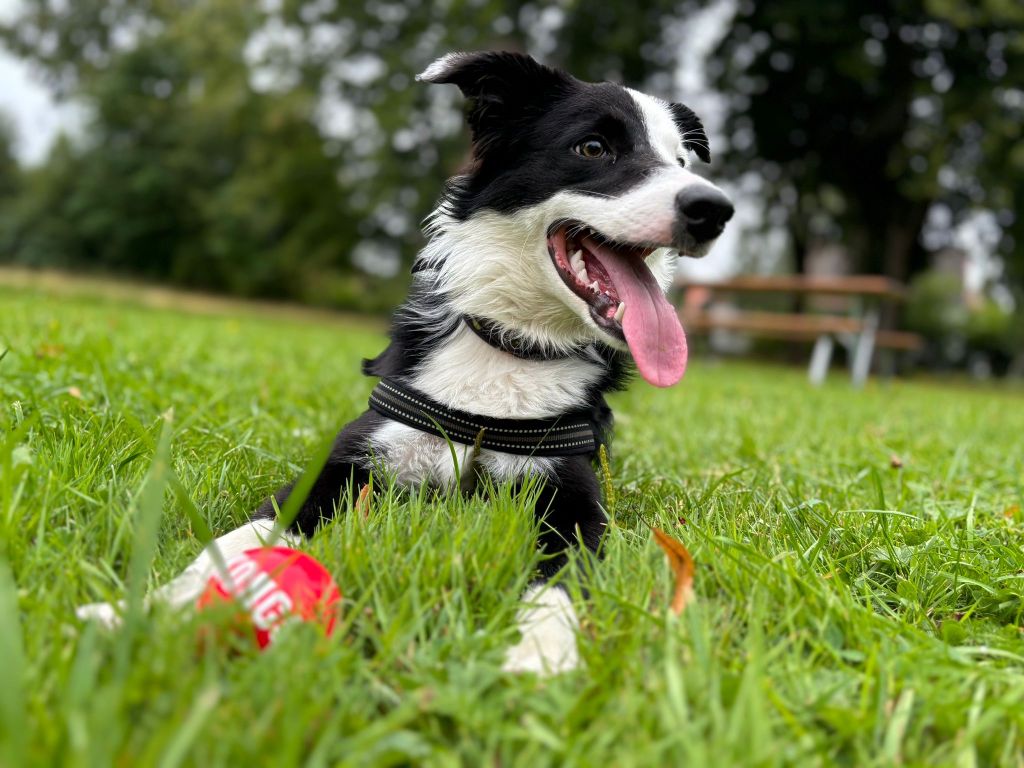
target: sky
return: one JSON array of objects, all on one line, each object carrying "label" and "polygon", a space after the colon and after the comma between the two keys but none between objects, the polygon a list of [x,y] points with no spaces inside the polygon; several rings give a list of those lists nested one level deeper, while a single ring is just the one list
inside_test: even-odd
[{"label": "sky", "polygon": [[[15,137],[15,153],[24,164],[34,165],[43,161],[49,148],[58,134],[63,130],[73,129],[79,119],[77,110],[71,105],[58,105],[24,63],[14,58],[4,50],[0,48],[0,114],[14,125]],[[6,1],[0,0],[0,6]]]},{"label": "sky", "polygon": [[[0,47],[0,113],[13,124],[15,135],[15,153],[24,164],[39,164],[44,158],[49,148],[61,130],[74,129],[80,119],[79,113],[73,106],[56,104],[38,77],[34,76],[27,65]],[[9,20],[19,5],[18,0],[0,0],[0,20]]]}]

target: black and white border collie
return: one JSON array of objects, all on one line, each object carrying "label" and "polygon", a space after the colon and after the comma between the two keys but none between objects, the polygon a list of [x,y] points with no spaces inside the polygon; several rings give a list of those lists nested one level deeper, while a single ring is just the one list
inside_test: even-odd
[{"label": "black and white border collie", "polygon": [[[425,83],[455,84],[467,98],[473,153],[471,167],[451,180],[426,229],[429,241],[416,260],[410,295],[394,316],[390,344],[380,356],[363,364],[365,373],[394,381],[450,409],[490,418],[532,420],[586,410],[606,441],[612,422],[603,394],[622,387],[634,363],[644,380],[662,388],[678,382],[687,362],[686,339],[675,311],[665,297],[678,255],[704,255],[734,211],[722,191],[689,169],[695,158],[710,161],[707,139],[699,118],[688,108],[609,83],[587,83],[516,52],[451,53],[432,64],[417,78]],[[546,584],[564,564],[566,548],[580,544],[596,553],[606,521],[592,455],[532,456],[482,449],[467,461],[473,446],[456,442],[457,464],[448,441],[370,409],[340,431],[331,454],[289,530],[289,540],[311,534],[382,467],[400,483],[458,490],[469,465],[498,482],[517,482],[532,474],[544,480],[535,511],[542,524],[539,544],[547,556],[518,616],[522,640],[507,652],[506,670],[553,673],[577,667],[576,614],[565,589]],[[247,524],[215,541],[224,558],[260,545],[273,529],[274,503],[282,507],[292,488],[288,485],[267,501]],[[214,564],[207,550],[180,576],[153,596],[174,605],[190,605],[205,584]],[[80,608],[82,617],[117,620],[113,606],[100,604]],[[482,334],[464,319],[486,322],[488,333]]]}]

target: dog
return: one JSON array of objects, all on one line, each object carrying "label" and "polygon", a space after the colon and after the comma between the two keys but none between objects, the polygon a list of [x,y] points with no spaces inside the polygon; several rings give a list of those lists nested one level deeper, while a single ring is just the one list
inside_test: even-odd
[{"label": "dog", "polygon": [[[593,461],[611,436],[612,416],[604,394],[625,386],[634,366],[648,383],[665,388],[681,380],[687,363],[686,339],[676,312],[666,297],[678,256],[704,256],[734,212],[723,191],[691,170],[694,161],[710,162],[708,140],[700,120],[689,108],[610,83],[586,83],[519,52],[452,53],[434,62],[416,79],[427,84],[455,84],[466,98],[472,146],[471,165],[449,181],[426,226],[427,243],[415,260],[410,294],[394,316],[387,348],[362,366],[365,374],[380,379],[366,412],[343,428],[285,536],[293,544],[345,509],[378,471],[405,485],[467,491],[481,478],[519,484],[531,475],[543,481],[536,503],[542,561],[517,617],[521,639],[505,654],[505,670],[555,674],[578,667],[576,611],[564,587],[550,582],[566,563],[570,546],[597,554],[606,520]],[[289,484],[264,503],[246,525],[215,540],[218,555],[226,558],[264,543],[294,487]],[[211,546],[181,575],[150,598],[180,607],[194,602],[215,566]],[[81,607],[79,616],[113,622],[118,612],[108,603]]]}]

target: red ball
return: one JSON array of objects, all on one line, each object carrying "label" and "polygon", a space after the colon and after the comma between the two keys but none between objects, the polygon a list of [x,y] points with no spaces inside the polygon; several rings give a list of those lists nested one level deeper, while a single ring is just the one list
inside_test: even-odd
[{"label": "red ball", "polygon": [[342,595],[327,569],[310,555],[284,547],[270,547],[248,550],[227,560],[227,574],[216,572],[210,578],[204,591],[197,600],[196,606],[199,611],[218,605],[234,604],[239,606],[239,622],[250,626],[260,648],[267,648],[281,627],[296,621],[314,622],[322,626],[327,636],[331,635],[337,622],[337,612]]}]

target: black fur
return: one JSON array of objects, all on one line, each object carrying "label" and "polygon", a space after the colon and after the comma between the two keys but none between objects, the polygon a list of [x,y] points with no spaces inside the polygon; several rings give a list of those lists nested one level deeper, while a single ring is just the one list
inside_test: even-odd
[{"label": "black fur", "polygon": [[[553,474],[549,476],[536,505],[536,514],[542,521],[540,544],[547,554],[557,555],[577,540],[576,529],[583,531],[583,544],[594,553],[605,525],[605,516],[600,504],[600,489],[592,463],[596,456],[560,458]],[[339,432],[329,458],[291,526],[295,532],[310,536],[337,512],[348,509],[362,486],[369,482],[373,461],[370,438],[386,420],[374,411],[368,410]],[[372,376],[407,377],[427,353],[459,326],[460,318],[452,314],[441,331],[431,330],[423,313],[436,307],[415,297],[408,300],[394,316],[389,347],[375,359],[364,361],[364,373]],[[605,397],[606,393],[624,388],[632,371],[628,356],[605,345],[595,344],[594,349],[605,362],[605,373],[587,392],[585,402],[597,427],[599,443],[610,447],[614,417]],[[254,517],[271,519],[274,515],[274,500],[279,508],[283,507],[293,487],[292,483],[281,489],[263,503]],[[548,579],[564,562],[564,555],[544,560],[541,575]]]},{"label": "black fur", "polygon": [[684,146],[696,153],[703,162],[710,163],[711,159],[709,143],[702,121],[691,109],[681,103],[671,103],[669,107],[675,120],[676,124],[684,138]]},{"label": "black fur", "polygon": [[[585,83],[516,53],[486,53],[459,55],[428,77],[431,82],[455,83],[469,99],[467,118],[473,135],[474,163],[467,173],[450,182],[443,203],[452,217],[462,221],[485,209],[506,213],[537,203],[567,188],[597,195],[618,195],[639,183],[662,162],[648,142],[647,131],[635,100],[621,87],[605,83]],[[554,461],[535,508],[541,524],[539,543],[547,556],[541,567],[541,577],[548,579],[566,562],[565,548],[579,544],[596,553],[607,521],[601,506],[600,488],[591,457],[571,456]],[[418,263],[410,295],[393,317],[389,345],[378,357],[363,362],[363,372],[369,376],[405,379],[460,326],[462,320],[437,289],[437,270],[444,265],[435,256],[433,263]],[[363,484],[368,483],[374,461],[371,438],[387,419],[369,410],[339,432],[330,457],[294,521],[293,528],[309,536],[338,510],[348,509]],[[604,363],[604,375],[581,396],[599,429],[599,441],[606,446],[612,437],[612,414],[604,395],[624,386],[632,369],[629,356],[597,341],[590,347]],[[674,117],[689,136],[698,155],[706,158],[706,137],[696,115],[681,105],[672,105]],[[610,149],[607,157],[586,158],[571,151],[580,142],[595,135]],[[289,484],[260,506],[257,517],[272,517],[275,503],[282,507],[294,487]]]},{"label": "black fur", "polygon": [[[474,163],[469,173],[450,183],[446,197],[447,212],[461,221],[484,209],[508,213],[540,202],[565,189],[603,196],[618,196],[636,186],[663,163],[649,143],[649,137],[637,104],[625,88],[609,83],[588,83],[539,64],[528,56],[506,52],[485,52],[455,56],[448,67],[430,78],[430,82],[456,84],[468,98],[467,120],[473,135]],[[689,136],[686,145],[707,161],[707,139],[697,115],[681,104],[670,105],[678,124]],[[589,137],[600,137],[611,151],[605,158],[593,159],[573,154],[572,148]]]},{"label": "black fur", "polygon": [[538,543],[544,557],[540,565],[540,574],[543,579],[551,579],[566,563],[565,549],[581,543],[590,552],[600,555],[599,545],[607,523],[607,517],[601,506],[600,486],[592,464],[584,457],[575,456],[563,459],[553,475],[549,477],[538,498],[535,509],[541,527]]},{"label": "black fur", "polygon": [[[329,457],[291,524],[291,530],[311,537],[323,522],[331,519],[335,513],[349,507],[355,500],[361,487],[369,481],[371,468],[370,436],[386,422],[384,418],[372,410],[368,410],[344,427],[337,436]],[[272,519],[276,516],[275,501],[278,509],[283,508],[296,483],[289,483],[263,502],[253,517],[257,519]]]},{"label": "black fur", "polygon": [[[409,375],[431,349],[436,348],[437,343],[457,329],[462,321],[460,316],[450,311],[444,312],[444,298],[433,289],[434,270],[426,270],[417,273],[408,297],[393,315],[390,333],[390,344],[378,357],[362,361],[362,370],[365,375],[376,377],[403,377]],[[443,315],[444,320],[439,323],[436,318]]]}]

